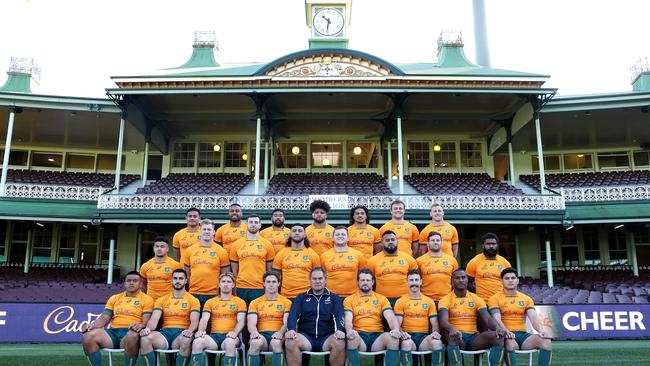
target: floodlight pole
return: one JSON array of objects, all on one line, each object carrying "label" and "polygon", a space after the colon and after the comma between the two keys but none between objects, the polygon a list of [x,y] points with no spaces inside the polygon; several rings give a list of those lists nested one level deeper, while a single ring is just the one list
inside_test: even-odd
[{"label": "floodlight pole", "polygon": [[124,138],[124,134],[126,113],[122,112],[120,115],[120,126],[118,140],[118,147],[116,161],[116,167],[114,187],[115,187],[115,194],[119,194],[120,186],[120,176],[122,161],[123,146]]},{"label": "floodlight pole", "polygon": [[7,130],[6,141],[4,151],[3,163],[1,176],[0,181],[0,196],[5,196],[6,192],[6,184],[11,146],[14,125],[15,113],[20,113],[21,110],[16,107],[11,107],[10,109],[9,120]]}]

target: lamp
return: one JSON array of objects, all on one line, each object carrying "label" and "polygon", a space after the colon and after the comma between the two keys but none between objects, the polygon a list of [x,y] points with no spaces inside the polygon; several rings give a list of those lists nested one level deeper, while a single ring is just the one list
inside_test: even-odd
[{"label": "lamp", "polygon": [[353,153],[356,155],[360,155],[362,151],[361,147],[357,146],[355,148],[354,146]]},{"label": "lamp", "polygon": [[221,148],[219,144],[214,144],[213,149],[213,151],[218,152],[222,149]]},{"label": "lamp", "polygon": [[300,153],[300,148],[297,146],[293,146],[291,150],[292,154],[297,155]]},{"label": "lamp", "polygon": [[433,148],[434,151],[437,152],[441,151],[441,147],[440,145],[436,143]]},{"label": "lamp", "polygon": [[248,157],[247,153],[243,153],[241,157],[243,159],[241,160],[247,161]]}]

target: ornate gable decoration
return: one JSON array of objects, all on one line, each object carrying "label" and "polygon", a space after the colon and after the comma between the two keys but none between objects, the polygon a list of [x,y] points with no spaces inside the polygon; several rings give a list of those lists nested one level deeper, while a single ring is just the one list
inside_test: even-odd
[{"label": "ornate gable decoration", "polygon": [[332,77],[353,78],[382,78],[392,74],[391,70],[376,62],[357,56],[342,54],[314,54],[293,59],[277,66],[267,73],[267,75],[276,78],[305,78],[324,77],[328,78]]}]

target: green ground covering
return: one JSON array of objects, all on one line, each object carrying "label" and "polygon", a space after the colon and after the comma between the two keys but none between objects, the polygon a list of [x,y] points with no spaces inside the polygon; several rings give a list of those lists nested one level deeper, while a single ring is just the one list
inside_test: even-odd
[{"label": "green ground covering", "polygon": [[[553,365],[650,365],[650,341],[632,340],[605,340],[603,341],[560,341],[554,342]],[[84,359],[80,344],[0,344],[0,366],[11,365],[52,365],[87,366],[88,362]],[[119,366],[123,364],[122,356],[113,356],[114,365]],[[311,365],[321,365],[320,358],[314,356]],[[520,355],[519,365],[527,365],[527,359]],[[375,362],[364,360],[364,366],[373,366]],[[467,358],[466,365],[472,365],[471,361]],[[108,365],[106,356],[103,364]],[[487,365],[487,360],[484,360],[484,365]],[[163,360],[160,365],[166,365]],[[270,358],[267,364],[270,365]]]}]

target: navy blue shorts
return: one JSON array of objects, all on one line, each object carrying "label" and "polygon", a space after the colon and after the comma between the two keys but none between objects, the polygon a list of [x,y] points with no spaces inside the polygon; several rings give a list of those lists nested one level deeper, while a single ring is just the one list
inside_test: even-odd
[{"label": "navy blue shorts", "polygon": [[308,334],[302,333],[301,333],[310,343],[312,348],[311,351],[316,352],[322,352],[323,350],[323,346],[326,341],[331,335],[332,334],[330,334],[316,338],[317,337]]}]

